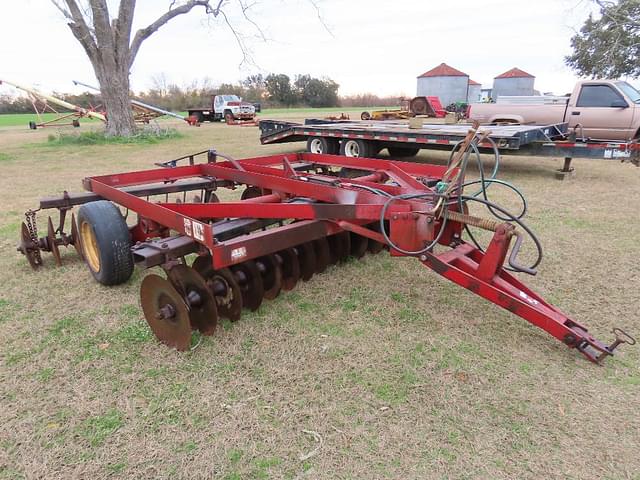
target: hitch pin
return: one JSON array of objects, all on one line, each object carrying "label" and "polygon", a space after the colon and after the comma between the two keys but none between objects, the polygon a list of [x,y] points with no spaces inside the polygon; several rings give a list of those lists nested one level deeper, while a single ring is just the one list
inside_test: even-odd
[{"label": "hitch pin", "polygon": [[617,327],[612,329],[612,333],[615,335],[615,339],[612,344],[607,347],[607,351],[600,354],[596,359],[597,362],[599,362],[608,356],[613,354],[614,350],[622,344],[626,343],[630,345],[636,345],[636,339],[630,335],[620,328]]}]

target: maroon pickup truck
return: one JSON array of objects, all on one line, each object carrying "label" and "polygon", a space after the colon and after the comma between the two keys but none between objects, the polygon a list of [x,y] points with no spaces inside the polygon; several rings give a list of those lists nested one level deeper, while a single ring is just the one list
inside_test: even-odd
[{"label": "maroon pickup truck", "polygon": [[553,104],[542,104],[543,97],[528,97],[532,103],[519,103],[515,104],[501,103],[471,104],[469,117],[483,123],[505,123],[539,125],[546,125],[567,122],[571,130],[575,129],[577,136],[595,140],[626,141],[640,138],[640,92],[625,81],[599,80],[578,82],[570,96],[566,97],[566,101]]}]

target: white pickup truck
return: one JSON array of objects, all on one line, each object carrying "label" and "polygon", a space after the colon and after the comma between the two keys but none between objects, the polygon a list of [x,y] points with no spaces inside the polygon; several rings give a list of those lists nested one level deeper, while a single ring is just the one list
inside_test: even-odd
[{"label": "white pickup truck", "polygon": [[213,95],[210,108],[188,108],[188,118],[193,119],[195,123],[201,123],[207,121],[213,122],[220,121],[224,119],[226,123],[230,123],[236,120],[251,120],[255,118],[255,108],[253,104],[244,101],[236,95]]},{"label": "white pickup truck", "polygon": [[532,103],[505,104],[499,103],[474,104],[470,106],[469,118],[484,123],[546,125],[567,122],[570,130],[574,130],[579,138],[613,141],[628,141],[640,138],[640,92],[626,82],[609,80],[578,81],[571,95],[567,97],[565,102],[548,104]]}]

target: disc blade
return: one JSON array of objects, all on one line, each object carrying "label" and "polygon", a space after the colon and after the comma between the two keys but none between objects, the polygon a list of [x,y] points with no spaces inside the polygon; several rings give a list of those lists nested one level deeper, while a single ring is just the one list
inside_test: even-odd
[{"label": "disc blade", "polygon": [[330,263],[330,249],[327,238],[321,238],[313,241],[312,244],[314,249],[316,261],[315,272],[320,273],[324,272]]},{"label": "disc blade", "polygon": [[288,291],[293,289],[299,280],[301,275],[300,270],[300,264],[296,252],[292,247],[281,251],[276,254],[281,259],[282,277],[282,286],[283,290]]},{"label": "disc blade", "polygon": [[247,187],[243,192],[241,196],[241,200],[244,200],[254,198],[261,196],[262,196],[262,191],[260,188],[253,186],[247,186]]},{"label": "disc blade", "polygon": [[187,307],[181,296],[168,280],[154,274],[149,274],[142,281],[140,292],[141,305],[147,322],[157,339],[161,342],[180,351],[188,350],[191,339],[191,329]]},{"label": "disc blade", "polygon": [[368,240],[367,238],[352,232],[351,232],[350,236],[351,246],[350,252],[353,257],[358,258],[362,258],[367,250],[368,244]]},{"label": "disc blade", "polygon": [[214,296],[217,306],[218,315],[235,322],[240,319],[243,305],[241,289],[233,273],[228,269],[224,268],[219,270],[212,270],[206,280],[210,290]]},{"label": "disc blade", "polygon": [[282,269],[274,254],[270,254],[256,259],[256,263],[261,272],[264,286],[264,298],[270,300],[274,299],[279,295],[282,288],[282,281],[283,277],[282,273]]},{"label": "disc blade", "polygon": [[254,260],[250,260],[230,267],[231,272],[233,273],[240,287],[242,298],[242,305],[252,311],[257,310],[261,304],[264,297],[264,286],[261,274]]},{"label": "disc blade", "polygon": [[39,254],[39,247],[33,243],[26,223],[22,222],[21,231],[21,240],[20,244],[18,248],[27,258],[29,264],[34,270],[41,266],[42,266],[42,260]]},{"label": "disc blade", "polygon": [[[368,246],[367,248],[370,253],[375,254],[380,253],[384,248],[384,244],[368,238]],[[380,232],[379,222],[375,222],[369,226],[373,231]]]},{"label": "disc blade", "polygon": [[77,225],[74,212],[72,213],[71,220],[71,236],[73,245],[75,249],[81,258],[84,259],[84,256],[81,241],[81,237],[78,232]]},{"label": "disc blade", "polygon": [[213,335],[216,327],[218,318],[216,306],[216,302],[205,281],[199,273],[194,269],[183,264],[179,264],[172,267],[168,272],[168,279],[175,288],[182,296],[188,307],[189,317],[192,328],[198,330],[204,335]]},{"label": "disc blade", "polygon": [[316,264],[316,257],[314,248],[312,242],[307,242],[295,247],[295,248],[300,266],[300,273],[303,281],[308,281],[312,277],[315,272]]},{"label": "disc blade", "polygon": [[62,265],[60,253],[58,247],[56,243],[56,236],[51,217],[48,217],[48,226],[47,245],[53,255],[57,265],[60,266]]},{"label": "disc blade", "polygon": [[201,255],[196,258],[192,264],[191,267],[199,273],[202,277],[206,279],[213,270],[214,270],[212,262],[212,256],[208,255]]}]

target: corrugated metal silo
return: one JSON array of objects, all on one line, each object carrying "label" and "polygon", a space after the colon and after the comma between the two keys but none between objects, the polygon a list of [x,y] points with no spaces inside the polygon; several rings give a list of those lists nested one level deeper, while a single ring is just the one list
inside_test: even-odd
[{"label": "corrugated metal silo", "polygon": [[417,96],[438,96],[443,107],[456,102],[467,102],[469,79],[468,75],[443,63],[417,77]]},{"label": "corrugated metal silo", "polygon": [[532,75],[518,68],[514,68],[494,78],[492,97],[495,101],[500,95],[509,96],[529,96],[534,95],[534,87],[535,77]]},{"label": "corrugated metal silo", "polygon": [[482,98],[482,94],[481,90],[482,88],[481,84],[469,78],[468,87],[468,96],[467,103],[479,103]]}]

